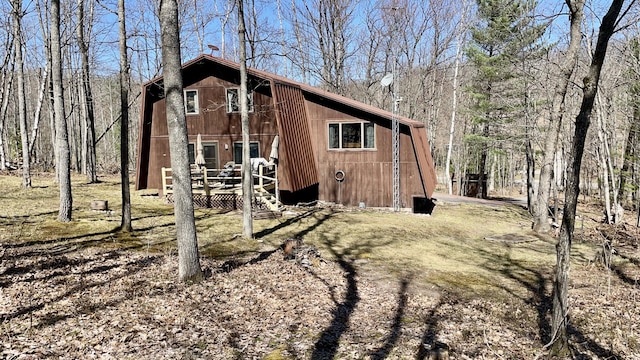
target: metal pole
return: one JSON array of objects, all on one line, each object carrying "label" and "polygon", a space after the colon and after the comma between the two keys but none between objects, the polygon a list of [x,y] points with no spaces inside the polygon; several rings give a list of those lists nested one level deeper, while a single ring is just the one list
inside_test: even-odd
[{"label": "metal pole", "polygon": [[400,210],[400,184],[399,137],[398,108],[400,99],[398,96],[398,81],[396,65],[397,61],[396,54],[396,48],[395,44],[392,44],[392,50],[393,54],[392,58],[393,94],[392,128],[392,164],[393,208],[395,212]]}]

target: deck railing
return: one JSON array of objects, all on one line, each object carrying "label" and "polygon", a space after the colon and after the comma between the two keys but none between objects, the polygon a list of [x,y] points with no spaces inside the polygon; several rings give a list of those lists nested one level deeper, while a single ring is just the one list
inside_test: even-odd
[{"label": "deck railing", "polygon": [[[193,194],[206,195],[211,195],[217,193],[223,193],[233,192],[241,194],[241,178],[242,169],[241,165],[237,165],[229,172],[229,169],[215,169],[191,165],[191,185]],[[259,165],[258,171],[252,174],[254,181],[254,196],[262,196],[265,192],[273,189],[276,202],[279,203],[279,184],[277,172],[277,164],[267,166]],[[165,195],[173,193],[172,169],[162,167],[162,190]],[[230,173],[231,174],[225,177],[224,173]]]}]

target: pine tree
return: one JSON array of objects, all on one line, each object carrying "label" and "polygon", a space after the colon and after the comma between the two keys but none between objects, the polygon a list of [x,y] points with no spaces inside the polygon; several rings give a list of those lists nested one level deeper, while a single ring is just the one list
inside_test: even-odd
[{"label": "pine tree", "polygon": [[517,70],[522,67],[522,62],[544,51],[540,39],[546,28],[546,24],[537,24],[530,14],[536,5],[536,1],[504,0],[477,0],[478,23],[471,31],[471,44],[466,50],[466,55],[475,68],[476,73],[471,84],[467,90],[474,102],[470,110],[473,127],[472,132],[465,140],[480,153],[479,166],[481,194],[485,198],[487,194],[485,174],[487,163],[488,149],[497,145],[502,140],[511,135],[506,129],[506,125],[511,124],[519,115],[523,106],[522,86],[519,79],[523,74]]}]

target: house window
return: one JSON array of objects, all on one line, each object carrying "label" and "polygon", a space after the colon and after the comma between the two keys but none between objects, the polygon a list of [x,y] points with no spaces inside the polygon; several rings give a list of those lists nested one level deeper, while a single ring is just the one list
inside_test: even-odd
[{"label": "house window", "polygon": [[[237,142],[233,144],[234,156],[234,161],[237,165],[242,163],[242,155],[243,145],[241,142]],[[250,142],[250,158],[258,158],[259,156],[259,143],[257,142]]]},{"label": "house window", "polygon": [[361,122],[349,123],[346,122],[342,123],[330,123],[328,130],[328,141],[329,149],[371,149],[375,148],[375,139],[374,124],[371,122]]},{"label": "house window", "polygon": [[[227,102],[227,112],[230,113],[240,112],[240,103],[239,99],[240,89],[238,88],[226,88]],[[253,112],[253,91],[247,91],[248,111]]]},{"label": "house window", "polygon": [[198,90],[186,90],[184,91],[185,103],[185,111],[187,115],[196,114],[200,113],[199,112],[198,95]]},{"label": "house window", "polygon": [[[218,160],[218,143],[203,143],[203,154],[205,161],[204,167],[214,169],[218,168],[219,161]],[[188,144],[188,148],[189,164],[195,164],[196,150],[194,143]]]}]

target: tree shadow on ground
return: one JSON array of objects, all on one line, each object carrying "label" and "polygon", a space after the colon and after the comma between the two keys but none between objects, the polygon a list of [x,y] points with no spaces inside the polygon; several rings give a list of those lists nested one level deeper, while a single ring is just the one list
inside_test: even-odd
[{"label": "tree shadow on ground", "polygon": [[423,360],[427,358],[431,359],[434,358],[438,358],[439,354],[449,349],[448,345],[438,340],[438,324],[441,319],[437,314],[437,312],[446,301],[441,298],[436,305],[433,306],[425,317],[425,322],[427,326],[423,335],[421,341],[416,357],[417,360]]},{"label": "tree shadow on ground", "polygon": [[[614,273],[619,279],[627,284],[635,286],[638,284],[639,280],[638,278],[635,278],[627,274],[627,273],[622,267],[611,264],[611,269]],[[640,269],[640,261],[637,257],[633,256],[629,256],[619,252],[616,255],[627,261],[632,265]]]},{"label": "tree shadow on ground", "polygon": [[625,357],[615,353],[609,349],[603,347],[592,339],[588,338],[576,327],[570,323],[567,325],[567,332],[570,338],[569,346],[572,353],[572,359],[577,360],[589,360],[594,357],[590,354],[586,354],[580,351],[583,349],[587,350],[597,356],[598,360],[599,359],[623,360]]},{"label": "tree shadow on ground", "polygon": [[[257,264],[267,259],[278,250],[277,249],[273,250],[258,252],[257,255],[249,259],[237,258],[245,253],[236,254],[235,257],[224,262],[217,270],[217,272],[221,272],[228,273],[236,269],[246,265]],[[256,233],[255,238],[258,239],[276,231],[299,222],[304,219],[312,216],[320,211],[320,209],[312,209],[300,215],[289,219],[271,228]],[[315,223],[300,231],[294,236],[302,238],[310,232],[332,217],[334,213],[331,212],[316,218],[317,220]],[[216,244],[207,245],[208,248]],[[255,252],[251,252],[252,254],[256,254]]]},{"label": "tree shadow on ground", "polygon": [[407,303],[407,290],[412,278],[411,274],[401,279],[400,286],[398,293],[398,304],[390,331],[382,346],[381,346],[370,354],[372,360],[381,360],[386,359],[397,342],[401,332],[402,326],[402,320]]},{"label": "tree shadow on ground", "polygon": [[[254,238],[260,239],[268,235],[286,227],[301,221],[306,218],[308,218],[321,211],[323,211],[319,208],[315,208],[308,210],[301,214],[295,217],[289,218],[273,227],[262,230],[254,234]],[[326,220],[325,217],[322,221]],[[307,233],[311,231],[310,229]]]},{"label": "tree shadow on ground", "polygon": [[[52,273],[43,277],[33,278],[26,278],[19,281],[24,282],[43,281],[50,280],[59,276],[64,276],[69,275],[61,270],[72,267],[78,267],[93,261],[93,259],[86,258],[70,259],[63,254],[59,254],[57,255],[48,253],[43,260],[38,262],[35,266],[31,265],[24,265],[7,267],[2,276],[8,276],[23,275],[34,271],[53,270]],[[111,251],[106,253],[109,256],[103,256],[102,260],[114,259],[120,256],[116,251]],[[108,267],[103,267],[102,270],[108,270]],[[96,272],[96,270],[92,268],[92,272]],[[89,272],[83,272],[83,274],[89,274]],[[2,287],[2,283],[0,283],[0,287]]]},{"label": "tree shadow on ground", "polygon": [[[552,310],[553,302],[551,290],[547,289],[553,282],[551,273],[545,273],[530,266],[525,266],[526,263],[512,258],[512,246],[506,242],[505,247],[507,251],[503,254],[495,254],[482,249],[475,249],[487,259],[483,268],[492,271],[496,271],[506,278],[510,279],[523,286],[532,296],[528,298],[523,298],[505,285],[500,288],[512,296],[520,299],[530,306],[534,307],[537,313],[538,329],[541,345],[548,345],[551,340],[551,326],[549,314]],[[591,359],[591,355],[580,353],[581,348],[595,354],[598,358],[617,359],[622,359],[622,357],[603,347],[592,339],[588,338],[575,326],[569,323],[567,329],[570,339],[570,347],[573,354],[572,358],[582,360]]]},{"label": "tree shadow on ground", "polygon": [[[141,249],[152,245],[155,247],[168,243],[175,242],[175,236],[170,236],[164,241],[151,244],[143,240],[129,241],[136,238],[137,235],[144,234],[149,231],[175,226],[175,219],[163,223],[150,225],[146,227],[136,228],[131,232],[127,233],[122,232],[120,226],[113,227],[112,229],[98,232],[80,234],[69,236],[59,236],[51,239],[22,241],[13,243],[3,244],[3,247],[9,249],[16,249],[33,247],[33,250],[22,252],[20,256],[50,255],[51,253],[60,254],[66,252],[71,252],[81,248],[85,248],[93,246],[100,246],[108,242],[114,242],[119,244],[121,249],[128,249],[132,250]],[[206,215],[202,214],[195,217],[196,221],[204,219]],[[45,249],[44,246],[53,246]],[[122,235],[126,239],[121,239]]]},{"label": "tree shadow on ground", "polygon": [[[320,241],[326,250],[330,252],[332,256],[345,273],[345,277],[347,281],[347,286],[345,293],[344,300],[340,301],[331,288],[332,298],[336,306],[332,312],[332,320],[330,324],[320,335],[314,345],[311,360],[328,359],[333,359],[336,355],[340,339],[345,332],[349,329],[349,321],[360,299],[357,277],[358,275],[354,262],[361,254],[369,253],[373,247],[391,245],[391,241],[383,243],[376,243],[371,239],[359,242],[351,247],[341,248],[338,247],[338,241],[332,239],[325,234],[320,234]],[[324,221],[333,215],[329,214],[323,217],[318,223],[298,234],[300,236],[306,235],[323,221]],[[397,339],[392,336],[388,339],[395,342]],[[404,305],[398,307],[404,309]]]},{"label": "tree shadow on ground", "polygon": [[528,261],[521,261],[517,260],[512,257],[513,246],[507,241],[503,242],[496,242],[495,244],[502,244],[504,252],[500,254],[489,251],[479,247],[475,249],[486,261],[480,266],[488,271],[496,273],[524,287],[531,296],[525,297],[518,293],[513,289],[505,285],[495,285],[500,289],[515,298],[522,300],[526,305],[530,306],[536,311],[538,334],[541,343],[546,344],[550,339],[551,325],[547,316],[552,306],[552,298],[550,292],[547,288],[550,283],[551,273],[545,273],[540,270],[528,265]]},{"label": "tree shadow on ground", "polygon": [[356,305],[360,299],[358,292],[356,276],[356,271],[351,261],[342,258],[338,258],[337,262],[346,273],[347,284],[346,295],[344,301],[337,303],[336,307],[332,312],[333,317],[330,326],[322,332],[319,338],[315,343],[311,359],[315,360],[324,359],[333,359],[337,351],[340,339],[343,333],[347,331],[349,327],[349,319],[354,310]]},{"label": "tree shadow on ground", "polygon": [[5,225],[15,225],[16,221],[20,221],[20,224],[34,223],[38,220],[33,220],[42,216],[47,216],[45,217],[56,215],[58,214],[58,211],[46,211],[46,212],[27,214],[23,215],[5,216],[0,215],[0,223],[5,221],[8,223]]},{"label": "tree shadow on ground", "polygon": [[[127,269],[121,273],[99,281],[85,283],[81,275],[80,279],[79,283],[71,287],[61,294],[49,299],[36,299],[36,303],[32,303],[34,299],[30,299],[30,304],[19,308],[13,312],[0,314],[1,322],[9,321],[23,315],[29,314],[41,309],[50,304],[64,300],[77,293],[93,288],[108,285],[120,279],[125,278],[148,267],[157,263],[161,258],[156,255],[151,257],[147,257],[117,265],[113,267],[105,266],[98,263],[104,259],[100,258],[92,259],[86,263],[95,262],[96,266],[82,272],[82,275],[87,275],[93,273],[106,273],[110,270],[117,268]],[[66,315],[56,315],[55,318],[45,317],[45,321],[46,325],[52,325],[73,315],[68,314]],[[71,265],[67,262],[59,262],[63,266],[62,270],[69,272],[71,266],[77,266],[78,264]],[[104,304],[94,308],[99,309],[110,305],[109,304]],[[32,279],[32,281],[46,281],[46,279]]]}]

